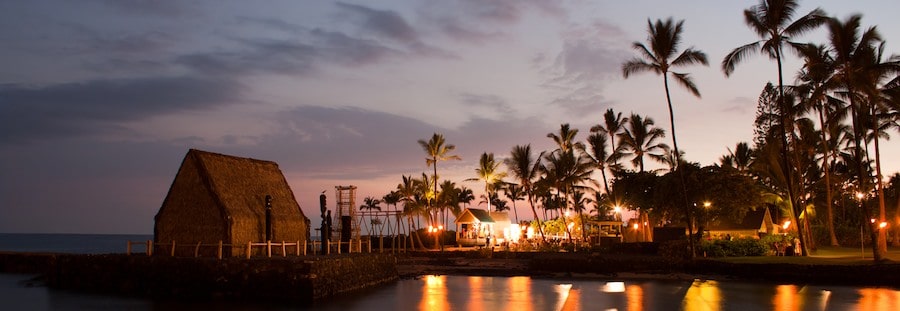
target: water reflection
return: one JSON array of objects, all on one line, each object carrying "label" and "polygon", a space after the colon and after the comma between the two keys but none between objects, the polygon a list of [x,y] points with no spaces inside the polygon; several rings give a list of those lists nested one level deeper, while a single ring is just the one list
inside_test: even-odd
[{"label": "water reflection", "polygon": [[[397,305],[385,305],[386,309],[403,310],[484,310],[495,311],[508,310],[523,311],[546,310],[666,310],[679,309],[692,311],[697,310],[900,310],[900,291],[888,288],[861,288],[846,286],[810,286],[786,284],[767,284],[709,280],[677,281],[652,280],[614,281],[535,279],[524,277],[427,276],[417,280],[403,280],[397,287],[405,288],[407,284],[419,284],[420,291],[405,291],[403,296],[383,296],[379,302],[393,300]],[[416,297],[418,302],[404,305],[408,298]]]},{"label": "water reflection", "polygon": [[445,283],[447,276],[443,276],[429,275],[424,278],[424,289],[422,294],[422,298],[419,304],[419,310],[423,310],[446,311],[450,309],[450,305],[448,300],[446,283]]},{"label": "water reflection", "polygon": [[775,310],[801,310],[803,303],[803,297],[798,294],[797,285],[777,285],[775,295],[773,299]]}]

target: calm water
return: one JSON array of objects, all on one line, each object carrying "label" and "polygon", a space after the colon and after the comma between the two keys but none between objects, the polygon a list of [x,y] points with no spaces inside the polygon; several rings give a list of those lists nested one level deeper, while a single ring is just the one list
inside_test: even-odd
[{"label": "calm water", "polygon": [[[543,310],[900,310],[900,290],[893,288],[780,284],[769,284],[722,280],[667,281],[655,280],[580,280],[534,279],[527,277],[495,277],[431,276],[404,280],[373,290],[313,306],[302,307],[256,303],[164,301],[136,298],[95,295],[49,289],[42,286],[31,286],[30,275],[0,274],[0,310],[311,310],[487,310],[491,311],[512,310],[520,311]],[[78,253],[123,252],[127,240],[146,240],[148,236],[41,235],[11,236],[0,233],[0,250],[67,252]],[[43,248],[23,240],[48,242]],[[77,240],[91,245],[75,246]],[[106,251],[99,245],[107,245]]]},{"label": "calm water", "polygon": [[[96,234],[28,234],[0,233],[0,251],[31,252],[50,252],[84,254],[121,253],[126,253],[127,241],[143,241],[152,240],[153,235],[118,235]],[[143,251],[143,248],[138,250],[136,245],[136,251]]]}]

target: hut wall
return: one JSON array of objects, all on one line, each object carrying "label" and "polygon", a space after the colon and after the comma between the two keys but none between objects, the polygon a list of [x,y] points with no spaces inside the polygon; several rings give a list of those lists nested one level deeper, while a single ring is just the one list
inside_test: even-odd
[{"label": "hut wall", "polygon": [[[156,244],[176,242],[176,256],[193,256],[195,247],[198,242],[205,244],[216,244],[221,240],[227,243],[226,227],[221,210],[217,205],[211,194],[204,185],[193,161],[187,158],[178,173],[158,215],[156,221],[155,240]],[[218,247],[207,246],[201,248],[201,255],[208,256],[215,256]],[[164,245],[159,247],[156,251],[168,255],[169,251]]]},{"label": "hut wall", "polygon": [[[265,196],[269,194],[272,198],[272,241],[306,241],[308,237],[307,220],[296,201],[290,188],[277,165],[273,162],[223,156],[203,156],[203,166],[211,177],[211,187],[225,207],[230,220],[230,238],[234,246],[232,252],[241,252],[248,242],[265,242],[266,219]],[[263,249],[257,249],[254,253],[259,253]]]}]

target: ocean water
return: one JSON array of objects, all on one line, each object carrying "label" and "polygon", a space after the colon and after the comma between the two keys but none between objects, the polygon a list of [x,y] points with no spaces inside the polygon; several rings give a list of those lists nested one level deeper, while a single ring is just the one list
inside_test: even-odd
[{"label": "ocean water", "polygon": [[[125,253],[127,248],[127,241],[135,242],[152,240],[153,235],[130,235],[96,234],[31,234],[9,233],[0,233],[0,251],[25,252],[41,252],[87,254]],[[135,245],[134,251],[144,251],[143,247]]]},{"label": "ocean water", "polygon": [[[457,310],[522,311],[555,310],[900,310],[900,288],[790,284],[776,284],[730,280],[645,280],[623,279],[584,280],[544,279],[525,277],[488,277],[432,275],[414,279],[405,279],[379,288],[340,297],[311,306],[275,304],[263,301],[176,301],[94,294],[46,288],[35,275],[15,274],[0,274],[0,310],[304,310],[427,310],[446,311]],[[149,235],[86,235],[0,234],[0,251],[60,252],[69,253],[123,253],[127,240],[142,241],[149,239]]]}]

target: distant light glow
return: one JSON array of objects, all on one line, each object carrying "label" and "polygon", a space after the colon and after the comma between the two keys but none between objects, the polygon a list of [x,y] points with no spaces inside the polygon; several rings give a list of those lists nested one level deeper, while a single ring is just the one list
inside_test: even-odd
[{"label": "distant light glow", "polygon": [[611,293],[617,293],[624,292],[625,290],[625,286],[624,282],[608,282],[600,289],[604,292]]}]

